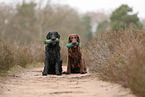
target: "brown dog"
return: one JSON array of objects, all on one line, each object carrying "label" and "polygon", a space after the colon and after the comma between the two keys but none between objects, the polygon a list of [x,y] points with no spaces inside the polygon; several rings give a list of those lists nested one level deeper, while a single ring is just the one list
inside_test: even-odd
[{"label": "brown dog", "polygon": [[[75,46],[68,48],[68,53],[67,62],[68,60],[67,67],[67,73],[66,71],[67,74],[74,73],[80,73],[84,74],[86,71],[85,72],[86,69],[83,63],[82,58],[82,54],[80,48],[80,46],[78,45],[76,46]],[[68,38],[68,43],[72,43],[74,46],[78,41],[80,44],[80,37],[79,36],[75,34],[71,34]]]}]

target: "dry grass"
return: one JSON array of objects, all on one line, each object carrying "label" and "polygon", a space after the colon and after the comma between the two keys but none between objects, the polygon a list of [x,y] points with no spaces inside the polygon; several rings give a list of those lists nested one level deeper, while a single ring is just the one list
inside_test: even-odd
[{"label": "dry grass", "polygon": [[12,67],[16,65],[18,65],[22,67],[26,67],[28,64],[33,63],[40,62],[44,61],[44,58],[43,45],[34,43],[34,44],[29,45],[25,45],[21,46],[15,43],[16,44],[13,44],[9,43],[11,42],[5,41],[0,40],[0,72],[4,72],[4,73],[6,72]]},{"label": "dry grass", "polygon": [[13,56],[13,52],[11,50],[11,46],[8,45],[8,42],[3,42],[0,38],[0,71],[6,71],[10,69],[13,65],[14,57]]},{"label": "dry grass", "polygon": [[105,32],[97,36],[90,42],[89,42],[84,51],[84,55],[87,56],[85,59],[88,65],[89,69],[93,72],[97,72],[101,74],[101,78],[106,80],[110,80],[121,84],[126,87],[130,88],[133,92],[135,94],[139,96],[140,97],[145,97],[145,72],[145,32],[144,30],[140,30],[136,28],[131,25],[130,28],[123,30],[120,29],[118,32],[111,31],[109,32]]}]

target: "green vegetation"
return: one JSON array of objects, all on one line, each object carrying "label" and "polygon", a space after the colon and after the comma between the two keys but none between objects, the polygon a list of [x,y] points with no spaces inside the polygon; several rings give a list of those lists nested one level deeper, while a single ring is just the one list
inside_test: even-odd
[{"label": "green vegetation", "polygon": [[99,23],[97,28],[96,33],[97,34],[110,30],[110,24],[108,20],[105,20]]},{"label": "green vegetation", "polygon": [[130,15],[130,13],[134,10],[131,8],[127,6],[129,5],[122,5],[113,12],[111,18],[110,16],[111,21],[111,25],[112,29],[117,31],[119,27],[120,28],[126,29],[125,28],[125,27],[129,27],[129,26],[131,23],[135,25],[137,26],[135,27],[142,28],[143,26],[140,22],[138,16],[137,18],[137,13],[135,14]]},{"label": "green vegetation", "polygon": [[140,30],[135,27],[132,25],[127,29],[121,29],[116,32],[116,31],[105,32],[98,35],[88,43],[90,44],[85,46],[87,46],[84,51],[84,57],[88,66],[90,71],[99,73],[101,75],[100,77],[105,80],[110,80],[114,82],[122,84],[125,88],[126,87],[130,88],[133,92],[135,94],[139,96],[140,97],[145,97],[145,72],[145,47],[145,30]]},{"label": "green vegetation", "polygon": [[82,23],[84,26],[85,33],[84,31],[83,33],[87,36],[85,36],[87,40],[91,40],[92,38],[91,25],[90,26],[91,18],[88,16],[84,16],[83,19]]}]

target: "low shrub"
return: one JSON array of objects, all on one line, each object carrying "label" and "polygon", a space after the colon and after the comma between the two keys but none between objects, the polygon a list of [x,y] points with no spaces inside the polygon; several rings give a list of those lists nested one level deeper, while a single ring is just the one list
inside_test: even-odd
[{"label": "low shrub", "polygon": [[14,49],[14,60],[15,58],[14,63],[21,66],[22,67],[26,67],[26,65],[33,62],[33,56],[30,50],[28,49],[30,48],[22,47],[24,48],[19,47],[18,49],[17,47],[15,51]]},{"label": "low shrub", "polygon": [[44,56],[43,45],[40,44],[42,43],[37,44],[39,43],[34,43],[30,45],[23,45],[23,46],[16,43],[13,43],[13,44],[7,41],[2,41],[4,40],[0,39],[0,72],[6,72],[12,67],[16,65],[18,65],[22,67],[26,67],[27,65],[31,63],[42,62],[44,61]]},{"label": "low shrub", "polygon": [[84,51],[84,57],[86,61],[91,72],[97,72],[101,75],[100,77],[105,80],[110,80],[121,84],[125,87],[126,87],[130,88],[133,92],[135,94],[141,97],[145,97],[145,72],[145,30],[140,30],[131,25],[129,28],[124,30],[120,29],[119,31],[115,32],[116,31],[105,32],[98,35],[90,42],[89,42]]},{"label": "low shrub", "polygon": [[15,64],[13,63],[14,59],[12,49],[10,45],[7,45],[10,43],[6,42],[5,42],[0,39],[0,72],[3,72],[8,70]]}]

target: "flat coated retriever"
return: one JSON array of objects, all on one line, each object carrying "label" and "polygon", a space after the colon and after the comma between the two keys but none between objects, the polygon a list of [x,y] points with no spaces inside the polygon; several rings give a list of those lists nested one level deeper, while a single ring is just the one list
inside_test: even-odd
[{"label": "flat coated retriever", "polygon": [[71,34],[68,38],[68,43],[72,43],[70,44],[75,45],[73,46],[69,48],[68,49],[68,53],[67,62],[68,60],[67,65],[67,70],[66,74],[75,73],[80,73],[84,74],[86,72],[86,68],[84,62],[83,61],[82,54],[80,48],[80,47],[81,46],[77,45],[74,44],[80,43],[80,37],[79,36],[75,34]]},{"label": "flat coated retriever", "polygon": [[[47,74],[54,74],[61,75],[62,73],[62,60],[60,60],[60,49],[61,49],[59,45],[59,42],[54,42],[47,44],[45,48],[45,58],[44,65],[45,63],[44,69],[42,73],[43,76],[47,76]],[[54,31],[52,31],[48,33],[46,37],[48,40],[51,39],[51,41],[55,41],[57,37],[59,40],[60,38],[60,34],[59,36],[58,32]]]}]

